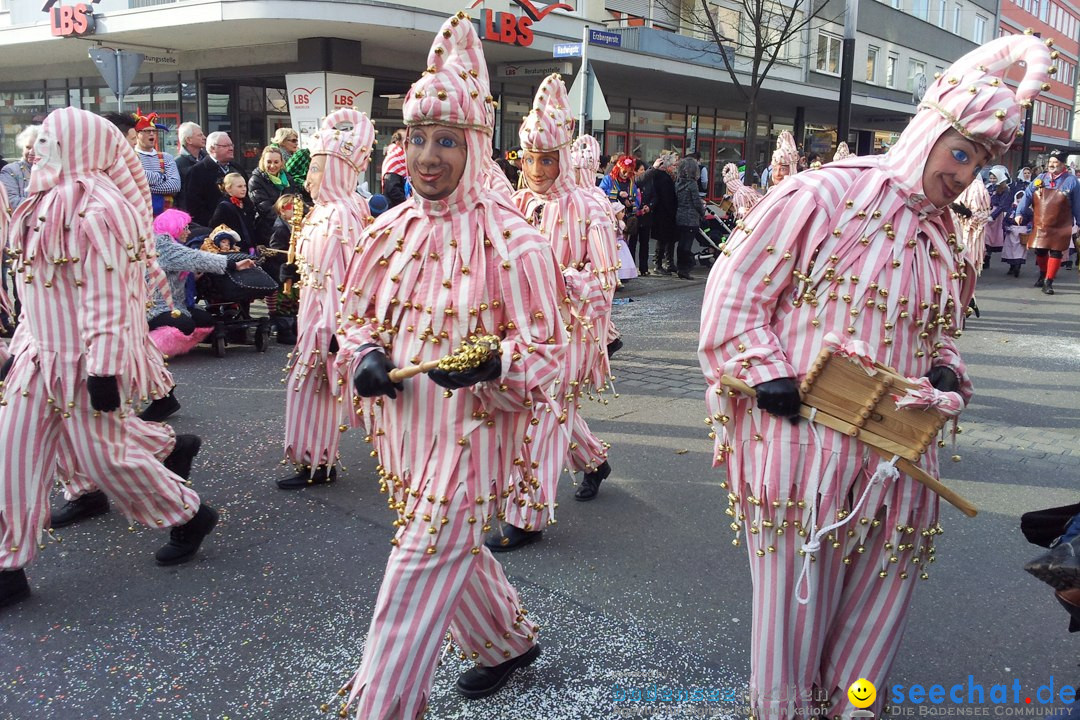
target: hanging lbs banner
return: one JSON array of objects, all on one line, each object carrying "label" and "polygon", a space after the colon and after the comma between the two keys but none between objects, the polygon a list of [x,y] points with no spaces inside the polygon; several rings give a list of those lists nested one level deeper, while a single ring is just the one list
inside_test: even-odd
[{"label": "hanging lbs banner", "polygon": [[374,86],[374,78],[321,72],[287,74],[286,78],[291,124],[299,133],[302,147],[306,147],[308,138],[316,132],[322,121],[327,115],[342,107],[354,107],[370,116]]}]

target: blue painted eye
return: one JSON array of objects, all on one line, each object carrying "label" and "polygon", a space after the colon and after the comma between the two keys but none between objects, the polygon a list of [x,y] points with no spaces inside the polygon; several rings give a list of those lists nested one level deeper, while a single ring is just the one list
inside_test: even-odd
[{"label": "blue painted eye", "polygon": [[447,137],[443,137],[438,139],[438,143],[443,147],[448,148],[453,148],[457,146],[457,142],[452,138]]},{"label": "blue painted eye", "polygon": [[419,145],[423,144],[424,140],[421,136],[417,135],[409,136],[409,142],[415,145]]},{"label": "blue painted eye", "polygon": [[967,152],[961,149],[954,149],[951,151],[954,159],[958,162],[963,163],[967,163],[969,159]]}]

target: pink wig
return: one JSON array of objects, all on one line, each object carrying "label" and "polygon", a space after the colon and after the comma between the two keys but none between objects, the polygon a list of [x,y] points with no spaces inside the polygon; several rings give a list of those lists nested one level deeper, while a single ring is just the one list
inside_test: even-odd
[{"label": "pink wig", "polygon": [[177,241],[181,233],[192,221],[192,217],[187,213],[181,210],[175,209],[167,209],[154,219],[153,226],[154,234],[167,234]]}]

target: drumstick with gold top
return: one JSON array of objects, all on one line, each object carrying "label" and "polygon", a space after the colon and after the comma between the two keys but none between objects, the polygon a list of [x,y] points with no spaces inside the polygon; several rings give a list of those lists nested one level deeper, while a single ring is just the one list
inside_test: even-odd
[{"label": "drumstick with gold top", "polygon": [[[297,196],[293,202],[293,206],[292,217],[290,223],[290,239],[287,260],[287,264],[291,265],[295,264],[296,249],[296,245],[304,217],[304,205],[301,197]],[[291,293],[293,280],[289,279],[284,283],[284,293],[287,295]]]},{"label": "drumstick with gold top", "polygon": [[422,373],[426,373],[437,368],[446,371],[462,372],[478,367],[491,357],[500,353],[501,349],[501,341],[498,336],[490,335],[483,336],[472,336],[460,347],[451,354],[439,359],[391,370],[389,374],[390,380],[395,383]]}]

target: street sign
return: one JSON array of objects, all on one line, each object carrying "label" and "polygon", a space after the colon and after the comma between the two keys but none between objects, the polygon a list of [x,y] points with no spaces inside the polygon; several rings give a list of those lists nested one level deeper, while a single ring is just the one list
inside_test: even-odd
[{"label": "street sign", "polygon": [[503,63],[496,66],[495,76],[500,78],[521,77],[534,77],[543,78],[555,73],[563,75],[569,75],[573,72],[571,63],[567,61],[551,60],[543,61],[529,61],[517,63]]},{"label": "street sign", "polygon": [[117,98],[119,107],[139,70],[144,58],[144,54],[127,51],[98,47],[91,47],[88,51],[89,56],[98,68],[109,87]]},{"label": "street sign", "polygon": [[[588,77],[589,81],[589,89],[586,98],[585,114],[588,120],[594,123],[604,122],[610,119],[610,112],[603,94],[595,72],[589,63]],[[583,76],[586,72],[584,63],[577,75],[569,92],[570,107],[576,110],[582,107],[582,101],[581,94],[584,87]]]},{"label": "street sign", "polygon": [[557,58],[566,57],[580,57],[582,53],[582,43],[555,43],[553,47],[553,57]]},{"label": "street sign", "polygon": [[603,31],[601,30],[589,29],[589,44],[610,47],[621,47],[621,34]]}]

